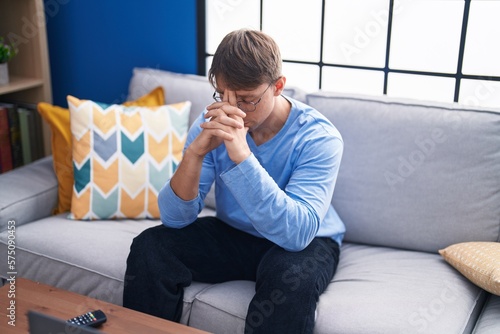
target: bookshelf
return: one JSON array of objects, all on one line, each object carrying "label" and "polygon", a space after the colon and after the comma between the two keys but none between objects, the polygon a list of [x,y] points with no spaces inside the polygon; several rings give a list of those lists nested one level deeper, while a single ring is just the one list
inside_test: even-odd
[{"label": "bookshelf", "polygon": [[[52,103],[52,93],[50,81],[50,72],[46,28],[46,18],[43,0],[0,0],[0,36],[4,37],[7,42],[11,41],[16,44],[19,52],[9,63],[10,82],[5,85],[0,85],[0,101],[17,102],[28,104],[36,104],[42,101]],[[43,131],[43,147],[44,155],[51,155],[50,136],[50,128],[44,123],[42,127]]]}]

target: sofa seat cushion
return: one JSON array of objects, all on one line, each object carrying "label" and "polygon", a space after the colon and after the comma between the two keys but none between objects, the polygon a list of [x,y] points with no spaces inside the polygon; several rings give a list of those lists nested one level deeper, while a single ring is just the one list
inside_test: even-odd
[{"label": "sofa seat cushion", "polygon": [[[16,263],[19,276],[116,304],[122,305],[123,283],[126,266],[126,261],[133,238],[147,228],[160,224],[159,220],[116,220],[88,221],[70,220],[66,218],[67,212],[16,227],[16,257],[21,260]],[[189,304],[199,290],[203,289],[204,285],[189,286],[192,291],[186,291],[185,302]],[[0,254],[7,254],[7,231],[0,233]],[[5,276],[8,271],[6,265],[8,261],[0,261],[0,276]],[[205,209],[200,215],[214,214],[213,210]],[[190,310],[190,304],[185,309]]]},{"label": "sofa seat cushion", "polygon": [[[470,282],[449,265],[437,254],[345,243],[342,248],[341,261],[333,281],[321,297],[318,306],[315,332],[332,334],[399,333],[404,329],[405,333],[466,333],[470,331],[481,309],[485,292]],[[133,238],[146,228],[157,225],[158,221],[121,220],[117,221],[68,221],[64,215],[58,215],[20,226],[16,229],[17,257],[24,260],[18,263],[19,276],[27,278],[117,304],[122,305],[123,280],[129,248]],[[254,292],[254,283],[240,281],[211,285],[194,282],[185,292],[182,322],[192,326],[218,333],[242,333],[247,308]],[[7,231],[0,234],[0,253],[6,252]],[[8,271],[3,261],[0,267],[3,276]]]},{"label": "sofa seat cushion", "polygon": [[255,293],[255,282],[247,281],[232,281],[219,284],[215,284],[198,293],[195,299],[192,303],[191,314],[189,322],[189,326],[205,330],[209,332],[221,334],[232,334],[244,332],[245,320],[249,304]]},{"label": "sofa seat cushion", "polygon": [[342,249],[341,258],[338,269],[333,281],[321,297],[319,303],[316,333],[368,334],[415,333],[443,333],[454,334],[470,333],[484,302],[486,293],[470,282],[449,265],[437,254],[433,254],[403,250],[346,243]]},{"label": "sofa seat cushion", "polygon": [[[320,298],[317,310],[315,333],[334,334],[361,334],[437,333],[455,334],[470,333],[484,302],[485,292],[472,284],[444,261],[439,255],[388,248],[345,243],[342,248],[340,264],[332,282]],[[189,325],[215,333],[243,333],[245,319],[247,310],[254,293],[255,283],[246,281],[234,281],[211,286],[198,293],[192,304]]]}]

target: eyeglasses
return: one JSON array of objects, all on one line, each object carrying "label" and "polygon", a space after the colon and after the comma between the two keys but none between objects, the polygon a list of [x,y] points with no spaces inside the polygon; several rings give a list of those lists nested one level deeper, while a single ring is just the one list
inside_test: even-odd
[{"label": "eyeglasses", "polygon": [[[267,91],[271,86],[273,84],[272,81],[261,95],[256,102],[248,102],[243,100],[239,101],[237,101],[237,107],[243,111],[246,112],[254,112],[256,109],[258,104],[261,102],[262,98]],[[217,102],[221,102],[223,98],[221,97],[221,93],[218,93],[216,90],[213,94],[213,99]]]}]

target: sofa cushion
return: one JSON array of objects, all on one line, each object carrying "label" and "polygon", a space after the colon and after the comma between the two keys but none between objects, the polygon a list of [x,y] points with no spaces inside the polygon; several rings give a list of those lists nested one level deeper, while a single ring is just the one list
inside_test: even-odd
[{"label": "sofa cushion", "polygon": [[245,320],[248,307],[255,293],[255,282],[247,281],[232,281],[223,283],[211,285],[198,294],[192,303],[190,319],[188,323],[190,326],[214,333],[223,334],[235,334],[244,332]]},{"label": "sofa cushion", "polygon": [[[122,306],[123,283],[128,255],[133,238],[147,228],[157,226],[160,222],[156,220],[107,220],[97,221],[67,220],[67,213],[52,216],[27,224],[16,226],[16,257],[23,260],[16,263],[16,268],[19,276],[116,304]],[[206,287],[198,284],[187,289],[184,297],[185,303],[191,304],[197,293]],[[0,234],[0,254],[7,254],[7,241],[8,233],[5,231]],[[7,277],[7,261],[0,261],[0,276]],[[200,216],[215,214],[212,210],[204,209]],[[183,319],[188,319],[189,315],[185,315]],[[190,310],[190,305],[186,310]]]},{"label": "sofa cushion", "polygon": [[467,242],[453,245],[439,251],[443,258],[461,273],[475,284],[489,292],[500,296],[500,243],[494,242]]},{"label": "sofa cushion", "polygon": [[[321,296],[317,307],[315,334],[348,334],[451,333],[461,334],[470,332],[481,310],[486,294],[483,290],[472,284],[447,264],[439,255],[427,253],[345,243],[342,247],[340,264],[332,282]],[[246,281],[234,281],[210,286],[199,292],[192,304],[189,325],[215,333],[243,333],[245,319],[249,304],[255,292],[255,283]]]},{"label": "sofa cushion", "polygon": [[50,215],[57,202],[57,180],[54,174],[52,163],[52,157],[45,157],[27,165],[15,169],[6,173],[0,174],[0,232],[6,231],[9,220],[15,222],[16,228],[20,226]]},{"label": "sofa cushion", "polygon": [[315,333],[341,334],[440,333],[470,333],[484,302],[486,293],[459,274],[437,254],[410,251],[346,243],[342,248],[340,264],[332,282],[320,298]]},{"label": "sofa cushion", "polygon": [[[404,333],[469,333],[478,315],[485,293],[459,274],[438,255],[426,253],[344,243],[341,254],[341,260],[334,279],[320,299],[318,306],[315,333],[344,334],[400,333],[404,329]],[[69,221],[62,214],[20,226],[16,231],[16,256],[24,261],[19,261],[17,270],[20,276],[117,304],[122,305],[123,280],[129,248],[133,238],[143,230],[156,225],[157,221],[124,220],[120,221]],[[194,283],[185,290],[182,321],[192,326],[218,333],[242,333],[247,308],[254,292],[254,282],[238,281],[212,285]],[[0,234],[0,253],[6,253],[7,231]],[[5,275],[7,271],[5,260],[0,265],[0,274]],[[484,326],[488,325],[486,313]],[[489,325],[496,323],[490,319]]]},{"label": "sofa cushion", "polygon": [[[39,112],[45,121],[49,124],[51,131],[51,143],[53,158],[54,168],[58,181],[58,204],[54,212],[55,214],[70,211],[74,178],[73,177],[72,152],[72,148],[70,124],[70,113],[68,109],[42,102],[36,106]],[[156,106],[163,105],[165,100],[163,88],[157,87],[150,92],[134,101],[123,103],[127,106]]]},{"label": "sofa cushion", "polygon": [[71,113],[71,129],[73,144],[74,183],[70,217],[78,219],[141,218],[159,218],[158,193],[165,183],[175,170],[182,157],[182,153],[188,130],[188,119],[191,105],[189,101],[175,104],[155,107],[128,107],[117,105],[103,107],[92,101],[85,101],[69,96],[68,101]]},{"label": "sofa cushion", "polygon": [[214,89],[205,77],[196,75],[176,73],[162,70],[147,68],[135,68],[129,85],[129,91],[128,100],[133,100],[143,95],[154,87],[161,86],[167,92],[166,97],[166,103],[171,104],[186,101],[191,101],[192,105],[189,123],[191,125],[204,109],[208,105],[214,102],[212,96]]},{"label": "sofa cushion", "polygon": [[452,244],[468,241],[500,241],[500,149],[500,112],[459,106],[452,104],[430,104],[408,100],[338,94],[322,92],[308,95],[309,104],[326,115],[340,131],[344,140],[344,153],[333,200],[333,204],[346,225],[345,241],[435,252]]}]

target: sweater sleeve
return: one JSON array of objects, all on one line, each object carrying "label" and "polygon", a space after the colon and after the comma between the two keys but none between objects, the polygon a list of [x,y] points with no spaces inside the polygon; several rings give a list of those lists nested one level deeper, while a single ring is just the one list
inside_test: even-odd
[{"label": "sweater sleeve", "polygon": [[221,175],[222,180],[250,219],[254,227],[260,234],[289,251],[299,251],[305,248],[316,235],[327,212],[330,207],[343,149],[343,142],[338,138],[332,137],[316,138],[303,145],[289,181],[285,189],[281,189],[271,177],[253,154],[240,164],[232,167]]},{"label": "sweater sleeve", "polygon": [[[171,187],[169,179],[160,191],[158,197],[158,203],[161,222],[166,226],[176,228],[181,228],[190,224],[196,220],[198,215],[204,207],[204,200],[214,181],[214,166],[212,154],[207,154],[204,159],[203,163],[202,172],[200,178],[199,191],[197,197],[191,200],[186,201],[177,196]],[[200,123],[204,121],[203,113],[199,118],[194,122],[189,132],[184,150],[201,132]]]}]

